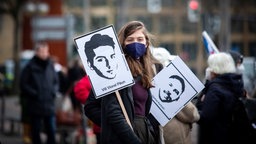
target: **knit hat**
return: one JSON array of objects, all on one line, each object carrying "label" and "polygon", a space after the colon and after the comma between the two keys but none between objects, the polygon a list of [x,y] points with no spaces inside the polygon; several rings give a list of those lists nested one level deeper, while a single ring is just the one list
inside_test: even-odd
[{"label": "knit hat", "polygon": [[208,62],[207,60],[209,70],[212,72],[216,73],[217,74],[231,73],[235,73],[236,72],[236,68],[234,62],[234,61],[231,56],[230,54],[222,52],[218,53],[211,54],[208,58]]},{"label": "knit hat", "polygon": [[230,50],[229,52],[231,55],[235,63],[235,65],[240,64],[243,62],[243,55],[240,54],[240,53],[236,51],[232,51]]}]

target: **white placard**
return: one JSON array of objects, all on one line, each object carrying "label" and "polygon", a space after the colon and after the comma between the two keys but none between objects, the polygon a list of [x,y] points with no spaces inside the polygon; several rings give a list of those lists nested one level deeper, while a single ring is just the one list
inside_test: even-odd
[{"label": "white placard", "polygon": [[[134,84],[134,80],[132,76],[121,47],[118,41],[113,25],[108,26],[104,27],[84,35],[78,37],[74,39],[79,54],[84,66],[86,72],[89,77],[94,93],[96,98],[102,97],[117,90],[119,90]],[[113,42],[115,44],[112,46]]]},{"label": "white placard", "polygon": [[204,87],[203,83],[197,78],[194,74],[180,58],[181,57],[177,56],[171,61],[172,62],[161,71],[153,78],[153,83],[155,87],[150,89],[151,92],[153,96],[153,100],[151,110],[150,109],[151,112],[161,125],[163,126],[175,116],[180,110],[200,92]]}]

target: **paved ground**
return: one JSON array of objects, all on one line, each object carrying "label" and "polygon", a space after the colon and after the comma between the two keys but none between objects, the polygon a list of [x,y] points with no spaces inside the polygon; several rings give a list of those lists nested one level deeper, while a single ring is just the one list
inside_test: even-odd
[{"label": "paved ground", "polygon": [[[10,97],[5,97],[4,104],[3,101],[3,97],[0,98],[0,112],[1,110],[0,118],[1,122],[0,129],[0,140],[1,144],[22,144],[21,133],[21,126],[19,121],[20,119],[20,109],[18,97],[12,96],[8,96]],[[14,123],[11,125],[12,123],[8,120],[13,120]],[[12,129],[12,125],[13,127],[13,131],[10,129]]]},{"label": "paved ground", "polygon": [[[0,144],[23,144],[22,139],[22,127],[20,121],[20,117],[21,111],[19,102],[19,98],[16,96],[10,96],[3,98],[4,97],[0,97]],[[72,127],[68,127],[64,126],[60,127],[58,126],[57,128],[58,132],[56,135],[57,142],[59,143],[63,143],[67,142],[71,144],[74,140],[75,139],[75,135],[79,135],[80,134],[80,143],[83,143],[83,136],[80,132],[81,132],[81,129],[79,129]],[[87,136],[88,136],[87,140],[87,144],[95,144],[96,142],[95,137],[90,128],[88,128],[87,131]],[[64,130],[68,131],[68,135],[61,137],[61,135]],[[43,132],[41,135],[43,141],[47,140],[46,139],[46,136]]]},{"label": "paved ground", "polygon": [[0,144],[23,144],[22,140],[20,136],[10,136],[2,135],[1,133],[0,138]]},{"label": "paved ground", "polygon": [[[0,124],[0,144],[23,144],[21,135],[22,131],[21,123],[19,122],[20,118],[20,109],[19,100],[17,96],[8,96],[8,98],[5,98],[5,110],[2,114],[3,107],[3,103],[2,105],[3,100],[0,98],[0,121],[4,116],[4,118],[13,119],[13,121],[14,119],[13,128],[10,122],[11,121],[6,121],[5,119],[3,129]],[[193,143],[191,144],[196,144],[197,142],[197,125],[195,124],[193,125],[192,134],[192,139]],[[95,144],[95,138],[90,129],[89,128],[87,134],[89,137],[87,144]],[[57,134],[56,137],[59,142],[62,141],[59,134]],[[46,138],[45,135],[42,134],[42,138],[44,139]],[[71,141],[69,136],[68,138],[67,136],[68,141]]]}]

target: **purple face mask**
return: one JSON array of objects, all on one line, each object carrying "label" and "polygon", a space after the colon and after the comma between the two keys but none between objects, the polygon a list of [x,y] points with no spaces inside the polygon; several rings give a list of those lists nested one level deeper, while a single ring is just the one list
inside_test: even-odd
[{"label": "purple face mask", "polygon": [[126,53],[127,54],[134,58],[135,59],[137,59],[144,55],[146,51],[146,48],[144,44],[135,42],[127,45],[126,46],[124,50]]}]

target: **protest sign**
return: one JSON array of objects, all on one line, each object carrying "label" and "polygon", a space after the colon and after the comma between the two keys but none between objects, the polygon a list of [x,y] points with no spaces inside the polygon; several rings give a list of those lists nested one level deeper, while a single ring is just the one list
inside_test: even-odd
[{"label": "protest sign", "polygon": [[81,36],[75,38],[74,40],[79,54],[86,72],[90,80],[95,97],[98,98],[102,97],[108,94],[124,88],[133,85],[134,81],[122,50],[117,38],[113,25],[108,26],[104,27]]},{"label": "protest sign", "polygon": [[175,116],[180,110],[200,92],[204,87],[202,83],[187,66],[180,58],[181,57],[177,56],[171,61],[172,62],[168,65],[156,75],[153,79],[153,85],[156,86],[150,89],[150,90],[153,96],[153,100],[151,110],[150,109],[151,112],[161,125],[163,126]]}]

